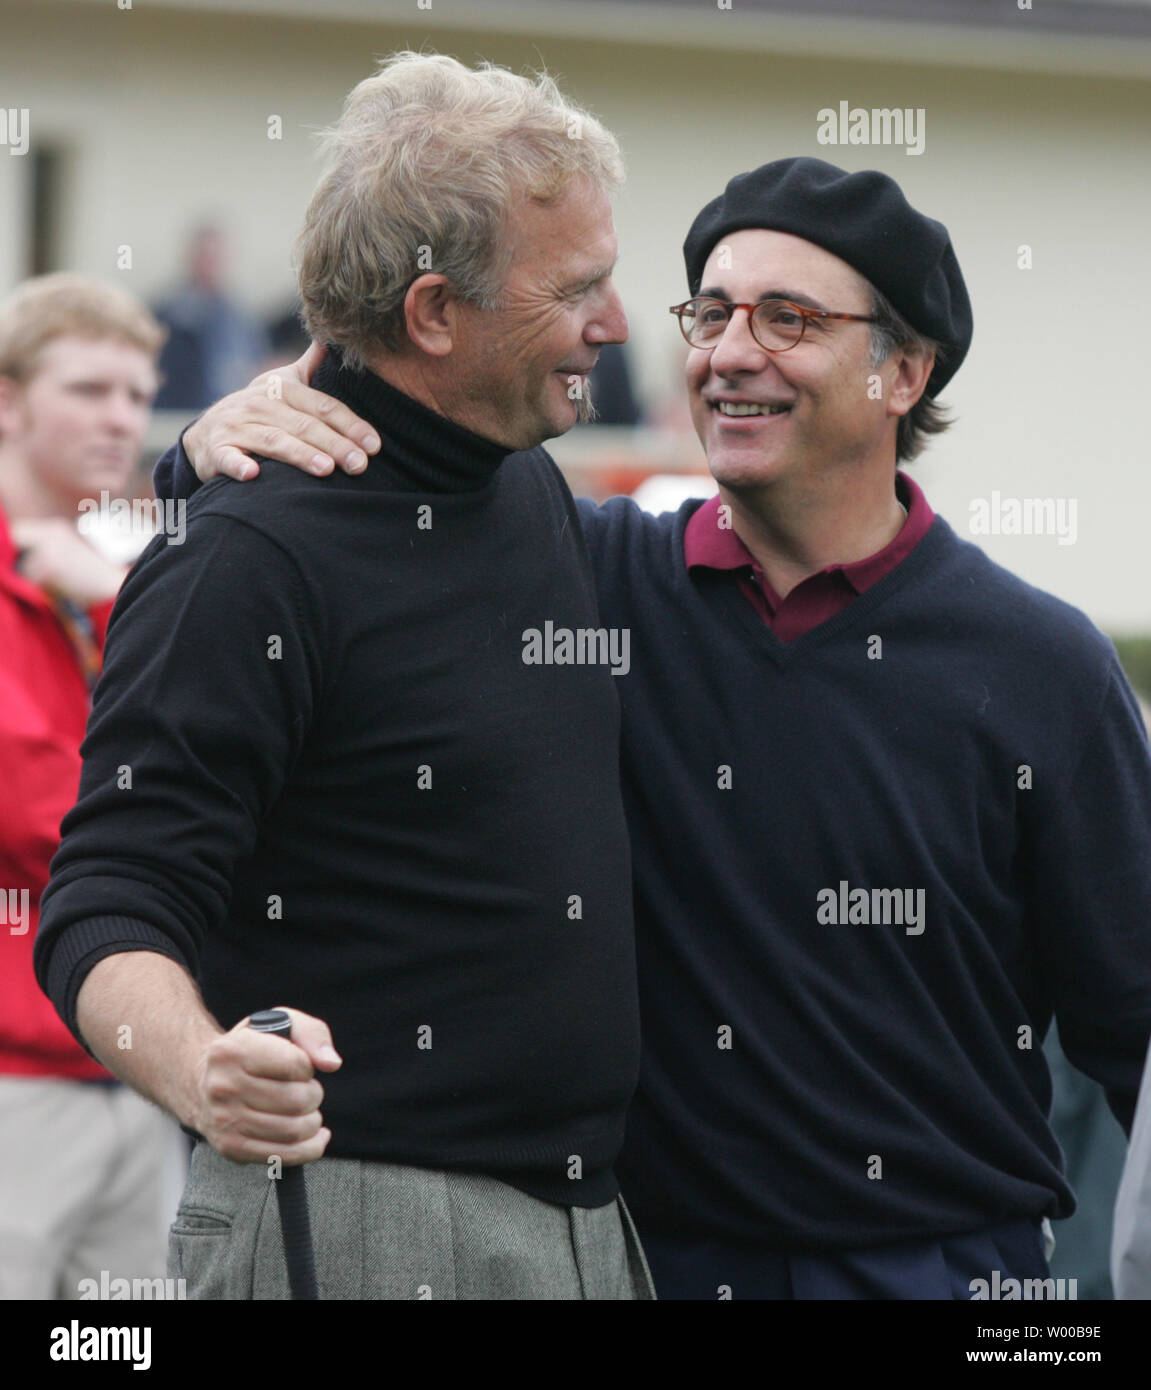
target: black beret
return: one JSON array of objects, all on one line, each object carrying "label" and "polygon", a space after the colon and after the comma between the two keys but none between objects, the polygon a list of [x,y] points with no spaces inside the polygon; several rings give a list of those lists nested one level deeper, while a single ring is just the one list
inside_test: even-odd
[{"label": "black beret", "polygon": [[731,179],[722,195],[708,204],[697,216],[683,245],[690,295],[698,294],[707,257],[722,237],[738,230],[759,228],[783,231],[817,244],[851,265],[882,293],[916,330],[946,346],[946,360],[936,363],[925,393],[934,397],[954,374],[968,351],[972,334],[972,313],[968,294],[946,227],[912,208],[893,178],[874,170],[852,173],[813,157],[779,159]]}]

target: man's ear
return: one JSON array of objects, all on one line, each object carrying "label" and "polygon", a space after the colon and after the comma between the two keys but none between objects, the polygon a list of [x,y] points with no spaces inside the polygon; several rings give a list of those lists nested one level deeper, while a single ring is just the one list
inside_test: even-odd
[{"label": "man's ear", "polygon": [[415,347],[431,356],[446,357],[452,351],[459,329],[458,309],[459,301],[451,281],[442,274],[427,273],[418,277],[408,288],[404,303],[405,318],[408,336]]},{"label": "man's ear", "polygon": [[895,373],[887,394],[888,415],[905,416],[919,400],[925,390],[934,365],[934,353],[924,354],[901,349],[893,354]]}]

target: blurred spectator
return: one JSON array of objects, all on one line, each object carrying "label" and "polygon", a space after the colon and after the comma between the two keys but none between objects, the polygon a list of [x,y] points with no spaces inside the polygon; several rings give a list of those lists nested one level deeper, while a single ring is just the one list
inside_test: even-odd
[{"label": "blurred spectator", "polygon": [[119,289],[76,276],[55,275],[28,282],[0,307],[0,745],[0,1129],[0,1298],[78,1298],[84,1278],[154,1278],[165,1274],[165,1219],[160,1197],[165,1156],[172,1152],[171,1121],[112,1076],[77,1044],[35,981],[31,963],[41,897],[59,839],[60,821],[76,800],[90,688],[99,671],[106,623],[125,570],[100,554],[76,530],[79,502],[122,494],[137,461],[156,384],[155,362],[164,332],[143,306]]},{"label": "blurred spectator", "polygon": [[155,403],[158,409],[199,409],[243,385],[257,372],[268,351],[267,335],[253,316],[231,300],[226,290],[227,237],[222,228],[205,224],[194,231],[189,246],[187,282],[171,296],[156,306],[156,315],[170,332],[159,361],[163,381]]}]

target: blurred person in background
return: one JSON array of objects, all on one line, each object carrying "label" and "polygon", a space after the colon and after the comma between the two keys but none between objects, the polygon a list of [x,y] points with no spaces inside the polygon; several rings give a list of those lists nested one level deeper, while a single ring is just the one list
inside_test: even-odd
[{"label": "blurred person in background", "polygon": [[32,959],[41,896],[58,843],[61,819],[76,798],[91,687],[99,673],[106,625],[126,570],[104,556],[76,530],[81,501],[123,496],[138,462],[157,382],[156,362],[164,331],[142,304],[118,288],[64,273],[28,281],[0,306],[0,770],[0,1056],[0,1298],[77,1299],[83,1278],[159,1278],[165,1271],[165,1215],[162,1208],[162,1171],[174,1128],[164,1115],[115,1079],[75,1041],[34,979]]},{"label": "blurred person in background", "polygon": [[196,228],[189,241],[186,280],[176,291],[155,306],[156,317],[169,331],[158,363],[163,380],[155,402],[156,409],[199,409],[243,384],[260,366],[270,351],[267,335],[256,318],[233,299],[227,285],[228,237],[224,229],[211,223]]}]

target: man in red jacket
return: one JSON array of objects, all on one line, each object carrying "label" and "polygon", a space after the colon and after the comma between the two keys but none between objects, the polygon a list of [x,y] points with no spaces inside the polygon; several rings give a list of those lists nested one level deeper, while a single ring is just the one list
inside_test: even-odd
[{"label": "man in red jacket", "polygon": [[64,816],[76,799],[91,686],[99,671],[105,627],[126,569],[106,559],[77,529],[78,506],[123,497],[140,452],[157,380],[155,363],[164,332],[144,307],[123,291],[78,276],[54,275],[25,283],[0,310],[0,1000],[0,1299],[106,1297],[114,1279],[150,1279],[164,1274],[166,1237],[160,1193],[163,1159],[171,1137],[167,1118],[114,1078],[76,1043],[35,981],[31,962],[40,901]]}]

